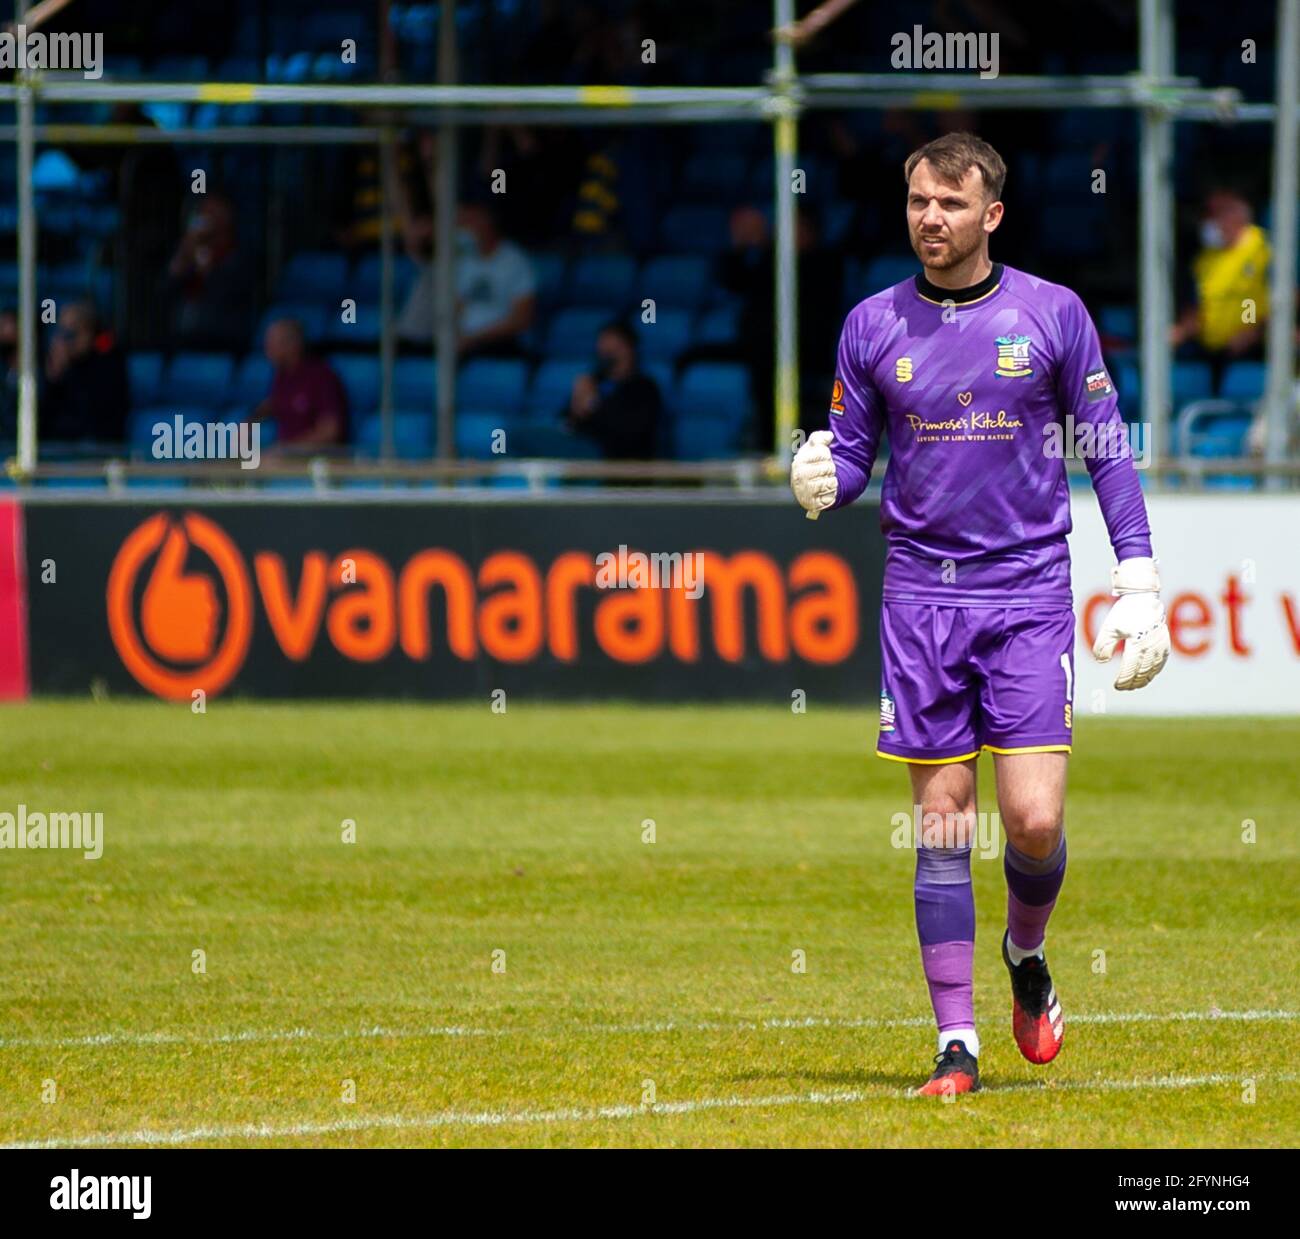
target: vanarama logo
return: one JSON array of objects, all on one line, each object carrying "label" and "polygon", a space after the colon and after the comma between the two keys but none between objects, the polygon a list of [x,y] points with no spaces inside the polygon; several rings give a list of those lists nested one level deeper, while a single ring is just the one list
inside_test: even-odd
[{"label": "vanarama logo", "polygon": [[689,665],[709,656],[734,664],[756,657],[777,664],[793,659],[832,666],[853,656],[860,636],[858,596],[853,572],[843,557],[830,551],[806,550],[784,567],[763,550],[682,551],[682,563],[709,565],[703,579],[669,571],[619,589],[603,588],[598,553],[566,549],[547,562],[520,550],[493,548],[476,566],[451,549],[424,547],[396,565],[371,548],[351,547],[335,553],[313,548],[292,557],[273,549],[241,551],[213,520],[192,512],[177,517],[163,512],[148,518],[125,538],[110,571],[107,596],[110,633],[124,666],[143,687],[161,697],[183,701],[201,688],[210,698],[229,685],[245,663],[256,625],[278,656],[301,665],[322,652],[364,665],[399,656],[416,664],[438,659],[573,663],[596,655],[630,666],[666,657]]},{"label": "vanarama logo", "polygon": [[[186,700],[197,688],[212,696],[223,689],[243,665],[252,635],[252,593],[245,563],[236,546],[219,526],[201,515],[189,512],[177,522],[160,512],[131,532],[120,548],[111,569],[106,593],[109,631],[125,667],[141,685],[159,697]],[[205,559],[212,571],[199,570],[200,561]]]}]

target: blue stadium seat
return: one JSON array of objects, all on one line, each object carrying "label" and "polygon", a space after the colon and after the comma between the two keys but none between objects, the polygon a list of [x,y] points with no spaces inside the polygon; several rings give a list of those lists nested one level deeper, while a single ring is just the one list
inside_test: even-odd
[{"label": "blue stadium seat", "polygon": [[560,254],[543,252],[531,255],[536,283],[536,294],[539,306],[545,311],[549,311],[564,303],[566,295],[568,264],[566,258]]},{"label": "blue stadium seat", "polygon": [[354,418],[367,416],[379,409],[381,394],[381,369],[379,357],[344,354],[335,354],[328,359],[347,392],[350,415]]},{"label": "blue stadium seat", "polygon": [[272,381],[272,368],[265,356],[259,353],[251,353],[240,362],[235,372],[230,394],[233,398],[233,406],[247,413],[269,395]]},{"label": "blue stadium seat", "polygon": [[1141,387],[1139,370],[1135,362],[1127,359],[1119,359],[1112,364],[1108,364],[1111,376],[1118,390],[1121,410],[1129,421],[1140,416],[1141,404]]},{"label": "blue stadium seat", "polygon": [[700,316],[693,333],[693,342],[703,345],[728,345],[736,342],[739,336],[739,324],[740,314],[739,307],[732,305],[715,308],[705,312]]},{"label": "blue stadium seat", "polygon": [[1258,361],[1239,361],[1230,363],[1223,374],[1221,396],[1225,399],[1252,401],[1260,399],[1264,392],[1267,374],[1266,364]]},{"label": "blue stadium seat", "polygon": [[[400,459],[430,459],[434,453],[435,430],[432,411],[420,413],[414,412],[395,412],[393,416],[394,430],[394,453]],[[364,455],[378,455],[382,442],[382,420],[378,414],[372,414],[359,420],[356,441],[359,451]]]},{"label": "blue stadium seat", "polygon": [[545,354],[556,359],[588,359],[594,352],[596,335],[609,319],[608,311],[587,307],[571,307],[557,313],[552,319],[546,334]]},{"label": "blue stadium seat", "polygon": [[[341,310],[328,316],[326,320],[325,338],[333,347],[372,348],[377,347],[380,337],[381,309],[377,303],[359,302],[355,308],[354,322],[344,321]],[[395,306],[395,312],[400,310],[400,306]]]},{"label": "blue stadium seat", "polygon": [[129,354],[127,361],[131,403],[134,408],[141,408],[158,403],[163,391],[163,356],[158,352],[138,352]]},{"label": "blue stadium seat", "polygon": [[653,323],[647,323],[638,318],[634,324],[641,358],[646,361],[675,360],[692,342],[692,311],[678,310],[660,308]]},{"label": "blue stadium seat", "polygon": [[401,358],[395,361],[393,371],[393,408],[408,410],[434,409],[436,405],[436,361],[431,358]]},{"label": "blue stadium seat", "polygon": [[661,361],[647,361],[642,363],[641,368],[642,372],[655,381],[666,409],[670,410],[675,407],[676,384],[673,367],[670,363]]},{"label": "blue stadium seat", "polygon": [[692,253],[715,254],[721,252],[729,243],[729,236],[726,210],[720,207],[698,206],[679,206],[671,209],[663,217],[660,232],[661,243],[664,249],[672,253]]},{"label": "blue stadium seat", "polygon": [[645,264],[636,283],[637,299],[649,297],[654,299],[660,312],[666,309],[695,310],[707,304],[713,285],[711,260],[703,257],[682,255],[670,255],[653,258]]},{"label": "blue stadium seat", "polygon": [[631,298],[633,281],[636,274],[636,262],[630,256],[614,254],[595,254],[577,258],[569,275],[565,299],[569,304],[606,307],[611,317],[623,311]]},{"label": "blue stadium seat", "polygon": [[181,352],[175,355],[167,368],[164,389],[167,399],[198,407],[216,409],[228,403],[234,368],[233,358],[229,354],[213,353]]},{"label": "blue stadium seat", "polygon": [[1199,419],[1190,436],[1189,454],[1195,457],[1212,458],[1232,458],[1248,454],[1246,438],[1253,420],[1249,412],[1239,411],[1209,418]]},{"label": "blue stadium seat", "polygon": [[1098,321],[1098,329],[1101,334],[1126,341],[1137,341],[1137,312],[1134,306],[1108,305],[1101,308]]},{"label": "blue stadium seat", "polygon": [[671,435],[674,458],[680,460],[704,460],[726,458],[736,455],[739,447],[739,428],[725,421],[710,417],[681,416],[674,420]]},{"label": "blue stadium seat", "polygon": [[575,379],[590,369],[590,362],[571,360],[550,359],[543,362],[537,369],[531,382],[526,402],[527,413],[533,418],[541,421],[557,419],[569,401]]},{"label": "blue stadium seat", "polygon": [[505,431],[505,447],[509,452],[511,432],[519,423],[519,419],[510,416],[484,412],[458,412],[455,421],[456,454],[463,459],[501,460],[503,453],[496,453],[492,450],[498,431]]},{"label": "blue stadium seat", "polygon": [[1199,361],[1176,361],[1172,368],[1172,395],[1175,409],[1191,401],[1208,398],[1213,395],[1211,370],[1208,363]]},{"label": "blue stadium seat", "polygon": [[278,299],[286,302],[307,301],[319,298],[330,301],[332,310],[342,298],[356,295],[355,290],[348,288],[347,258],[342,254],[320,251],[309,251],[295,254],[282,269],[278,283]]},{"label": "blue stadium seat", "polygon": [[734,438],[738,443],[740,430],[753,418],[747,369],[741,364],[701,362],[687,368],[678,385],[675,400],[677,421],[695,424],[703,418],[724,422],[735,431]]},{"label": "blue stadium seat", "polygon": [[[362,256],[356,264],[348,281],[349,295],[355,295],[358,301],[376,303],[380,302],[382,259],[378,252]],[[418,276],[418,265],[406,255],[394,254],[394,286],[393,301],[395,310],[400,310]]]},{"label": "blue stadium seat", "polygon": [[456,412],[491,414],[499,420],[504,416],[516,417],[523,411],[527,384],[527,363],[518,359],[500,359],[481,358],[470,360],[457,371]]}]

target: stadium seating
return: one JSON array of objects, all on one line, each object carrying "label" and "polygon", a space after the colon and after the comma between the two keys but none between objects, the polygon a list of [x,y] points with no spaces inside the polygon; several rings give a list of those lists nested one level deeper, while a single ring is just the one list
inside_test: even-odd
[{"label": "stadium seating", "polygon": [[470,359],[457,372],[456,402],[457,416],[483,413],[500,419],[503,415],[518,416],[524,409],[527,380],[527,365],[521,359]]},{"label": "stadium seating", "polygon": [[[354,419],[374,413],[380,406],[382,377],[379,358],[375,356],[336,354],[329,358],[330,363],[339,377],[347,393],[350,415]],[[428,401],[431,408],[431,395]]]},{"label": "stadium seating", "polygon": [[1252,401],[1260,399],[1264,393],[1266,381],[1266,364],[1258,361],[1237,361],[1226,367],[1223,377],[1220,395],[1226,399]]},{"label": "stadium seating", "polygon": [[393,402],[395,408],[410,409],[433,408],[436,401],[437,363],[434,359],[418,358],[399,358],[393,364]]},{"label": "stadium seating", "polygon": [[638,299],[646,297],[654,299],[658,310],[666,308],[692,310],[705,306],[709,300],[713,285],[712,263],[707,258],[685,255],[667,255],[652,259],[645,264],[637,281],[636,290]]},{"label": "stadium seating", "polygon": [[567,287],[569,303],[605,308],[611,318],[622,312],[631,298],[633,282],[636,276],[636,263],[630,256],[614,254],[599,254],[579,258],[573,265]]},{"label": "stadium seating", "polygon": [[163,390],[163,356],[156,352],[139,352],[128,355],[127,364],[130,395],[133,407],[141,407],[157,403],[161,399]]},{"label": "stadium seating", "polygon": [[345,255],[329,252],[300,252],[289,259],[282,271],[277,285],[279,299],[285,302],[306,301],[318,298],[335,303],[347,295],[348,264]]},{"label": "stadium seating", "polygon": [[[431,458],[434,453],[435,423],[432,410],[425,412],[397,412],[393,414],[395,455],[400,459],[414,460]],[[382,444],[382,420],[378,413],[363,417],[354,423],[357,427],[356,444],[362,455],[379,455]]]},{"label": "stadium seating", "polygon": [[233,402],[248,412],[269,395],[272,381],[272,370],[269,361],[261,353],[251,353],[240,362],[235,370],[230,392]]},{"label": "stadium seating", "polygon": [[167,367],[162,388],[167,400],[208,409],[218,409],[227,402],[234,371],[233,359],[229,354],[184,352],[175,355]]},{"label": "stadium seating", "polygon": [[557,359],[587,359],[593,355],[596,337],[600,329],[610,319],[608,313],[598,308],[584,307],[571,307],[557,313],[552,319],[546,337],[545,351],[548,356]]},{"label": "stadium seating", "polygon": [[590,363],[573,360],[548,359],[540,364],[532,378],[526,402],[526,408],[529,416],[539,421],[556,418],[569,401],[575,379],[590,369]]},{"label": "stadium seating", "polygon": [[634,329],[637,336],[640,355],[645,362],[674,360],[691,342],[693,314],[686,310],[661,309],[657,312],[655,322],[647,323],[638,318]]}]

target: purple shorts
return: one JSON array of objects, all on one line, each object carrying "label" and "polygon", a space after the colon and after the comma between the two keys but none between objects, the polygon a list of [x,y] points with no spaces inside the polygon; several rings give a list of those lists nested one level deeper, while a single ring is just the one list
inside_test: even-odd
[{"label": "purple shorts", "polygon": [[1070,750],[1072,736],[1073,656],[1076,617],[1069,606],[968,607],[885,601],[881,613],[882,682],[878,755],[895,760],[937,763],[964,761],[987,749],[996,753]]}]

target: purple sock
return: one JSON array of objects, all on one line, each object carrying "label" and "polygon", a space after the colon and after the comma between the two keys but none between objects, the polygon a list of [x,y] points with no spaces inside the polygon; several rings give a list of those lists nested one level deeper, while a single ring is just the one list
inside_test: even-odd
[{"label": "purple sock", "polygon": [[1063,831],[1057,847],[1047,858],[1040,860],[1029,856],[1017,849],[1008,841],[1004,853],[1004,867],[1008,889],[1008,927],[1011,943],[1021,950],[1034,950],[1044,941],[1045,930],[1064,878],[1066,866],[1066,844]]},{"label": "purple sock", "polygon": [[972,984],[975,919],[970,869],[970,847],[947,849],[918,847],[914,891],[916,923],[925,975],[939,1031],[974,1027]]}]

